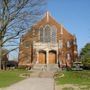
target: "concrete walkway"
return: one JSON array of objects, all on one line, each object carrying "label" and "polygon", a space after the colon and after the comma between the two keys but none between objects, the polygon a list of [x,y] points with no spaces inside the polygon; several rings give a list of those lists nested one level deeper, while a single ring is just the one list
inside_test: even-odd
[{"label": "concrete walkway", "polygon": [[12,85],[4,89],[0,89],[3,90],[54,90],[54,82],[53,78],[30,78],[26,79],[22,81]]}]

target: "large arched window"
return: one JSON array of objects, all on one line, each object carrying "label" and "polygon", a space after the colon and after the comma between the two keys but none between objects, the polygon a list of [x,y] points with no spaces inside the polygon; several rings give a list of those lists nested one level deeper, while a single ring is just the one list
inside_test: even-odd
[{"label": "large arched window", "polygon": [[46,42],[44,43],[49,42],[55,43],[57,41],[56,36],[57,31],[55,27],[54,26],[46,25],[42,28],[40,28],[40,35],[39,33],[40,37],[40,42]]},{"label": "large arched window", "polygon": [[44,29],[44,33],[45,31],[44,36],[44,41],[46,42],[50,42],[51,39],[50,38],[51,34],[50,36],[51,31],[51,27],[48,25],[46,25]]}]

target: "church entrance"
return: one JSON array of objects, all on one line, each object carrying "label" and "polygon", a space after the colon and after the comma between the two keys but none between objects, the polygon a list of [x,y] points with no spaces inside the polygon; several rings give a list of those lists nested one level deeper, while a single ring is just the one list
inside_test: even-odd
[{"label": "church entrance", "polygon": [[39,59],[39,64],[46,64],[46,52],[42,50],[43,51],[39,51],[39,58],[38,61]]},{"label": "church entrance", "polygon": [[56,51],[52,50],[50,51],[49,52],[49,64],[56,64],[57,60],[57,56]]}]

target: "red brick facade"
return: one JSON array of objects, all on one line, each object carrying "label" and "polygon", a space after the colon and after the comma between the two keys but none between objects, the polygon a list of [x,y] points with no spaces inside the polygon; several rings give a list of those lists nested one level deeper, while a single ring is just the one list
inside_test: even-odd
[{"label": "red brick facade", "polygon": [[39,22],[32,26],[30,30],[23,36],[22,37],[20,42],[19,55],[19,64],[20,66],[27,65],[31,65],[32,63],[37,64],[52,64],[61,63],[59,64],[71,67],[72,63],[76,60],[78,55],[77,50],[77,48],[76,37],[68,32],[63,26],[55,21],[48,12],[47,12],[43,19],[39,21]]}]

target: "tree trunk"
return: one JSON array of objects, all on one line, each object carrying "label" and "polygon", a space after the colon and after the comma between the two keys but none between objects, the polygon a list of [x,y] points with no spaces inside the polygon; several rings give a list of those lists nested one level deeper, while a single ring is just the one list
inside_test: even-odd
[{"label": "tree trunk", "polygon": [[0,40],[0,69],[1,71],[1,66],[2,54],[2,45],[1,44],[2,40]]}]

